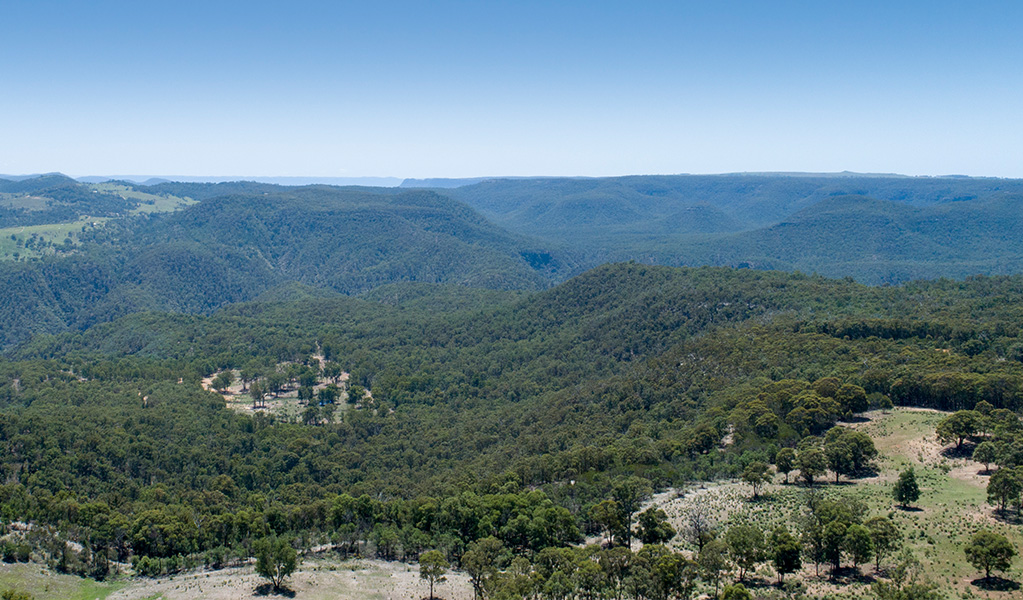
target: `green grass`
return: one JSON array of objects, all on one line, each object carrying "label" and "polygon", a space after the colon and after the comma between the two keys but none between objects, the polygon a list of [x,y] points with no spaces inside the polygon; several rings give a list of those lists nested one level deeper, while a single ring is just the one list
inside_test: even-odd
[{"label": "green grass", "polygon": [[[20,259],[39,257],[43,253],[34,248],[25,248],[23,244],[35,235],[39,239],[61,245],[65,239],[71,239],[72,243],[76,245],[83,227],[89,228],[104,224],[108,219],[97,217],[83,217],[76,221],[32,226],[14,227],[0,229],[0,260],[14,260],[16,253]],[[43,251],[52,253],[51,248]],[[18,241],[22,244],[19,248]]]},{"label": "green grass", "polygon": [[135,190],[121,184],[109,183],[93,184],[93,189],[106,193],[119,195],[123,198],[139,201],[138,207],[132,210],[130,214],[172,212],[197,203],[195,199],[166,195],[155,195]]},{"label": "green grass", "polygon": [[[60,245],[68,238],[74,246],[79,243],[79,236],[83,226],[92,227],[105,223],[109,218],[84,216],[75,221],[32,226],[0,228],[0,260],[16,260],[15,253],[20,260],[35,258],[45,253],[53,253],[53,249],[24,248],[24,244],[34,235],[41,240]],[[117,195],[139,202],[138,207],[129,212],[134,215],[146,213],[172,212],[197,203],[194,199],[171,196],[160,196],[137,191],[123,185],[108,183],[91,185],[94,190]],[[45,208],[46,199],[27,196],[23,196],[12,199],[0,199],[0,203],[32,210],[40,210]]]},{"label": "green grass", "polygon": [[[972,585],[972,581],[983,576],[965,559],[964,546],[975,532],[985,529],[1005,535],[1019,552],[1023,553],[1023,530],[1018,526],[996,519],[986,500],[987,476],[977,476],[984,467],[968,459],[945,457],[935,435],[935,426],[947,413],[896,408],[888,414],[870,413],[871,421],[858,426],[872,437],[879,451],[878,476],[835,485],[832,480],[823,481],[816,487],[828,497],[856,497],[869,507],[868,516],[888,516],[903,531],[906,547],[910,548],[922,564],[924,575],[949,597],[1007,599],[1020,592],[989,592]],[[751,487],[743,484],[726,484],[712,488],[702,501],[723,529],[738,523],[753,523],[767,530],[783,523],[794,530],[794,518],[805,510],[806,487],[795,485],[771,485],[760,501],[751,501]],[[812,587],[815,594],[830,594],[840,598],[873,597],[866,582],[834,587],[827,582],[813,580],[813,564],[805,563],[802,577]],[[922,497],[908,510],[899,509],[892,497],[893,484],[900,472],[911,465],[914,469]],[[1023,583],[1022,560],[1018,555],[1010,571],[998,575]],[[859,567],[862,575],[873,576],[873,563]],[[770,569],[762,568],[762,577],[774,577]],[[821,573],[826,574],[829,568],[822,566]]]},{"label": "green grass", "polygon": [[100,582],[71,575],[63,575],[52,572],[42,565],[31,564],[0,564],[0,590],[14,589],[32,594],[36,600],[102,600],[123,587],[123,582]]},{"label": "green grass", "polygon": [[5,206],[14,209],[33,211],[37,211],[46,210],[49,205],[49,200],[43,197],[27,195],[28,196],[20,196],[12,194],[0,194],[0,206]]},{"label": "green grass", "polygon": [[[989,594],[971,585],[969,581],[983,576],[965,560],[964,546],[975,532],[985,529],[1005,535],[1018,550],[1023,550],[1023,534],[1019,527],[994,518],[991,506],[986,503],[986,477],[975,476],[984,467],[968,459],[946,457],[934,451],[936,447],[934,427],[946,415],[935,411],[917,411],[897,410],[864,428],[875,440],[882,457],[880,463],[883,480],[892,480],[905,468],[913,466],[922,495],[914,506],[918,511],[904,511],[897,508],[891,497],[892,483],[851,486],[847,493],[863,499],[875,513],[890,514],[895,522],[907,534],[907,545],[915,551],[929,577],[943,588],[985,596]],[[1010,571],[1001,575],[1016,581],[1021,581],[1020,561],[1018,557]],[[990,597],[1010,597],[1010,593],[992,593]]]}]

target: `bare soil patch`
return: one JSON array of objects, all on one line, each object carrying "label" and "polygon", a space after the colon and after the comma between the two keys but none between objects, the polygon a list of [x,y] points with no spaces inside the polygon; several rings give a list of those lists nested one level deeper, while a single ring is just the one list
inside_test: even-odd
[{"label": "bare soil patch", "polygon": [[[305,559],[299,569],[286,582],[287,588],[294,594],[276,595],[267,592],[264,579],[255,574],[252,565],[212,571],[203,571],[157,579],[135,579],[124,588],[110,595],[109,600],[262,600],[292,597],[298,599],[321,600],[333,599],[348,600],[414,600],[427,596],[428,584],[419,578],[418,566],[406,563],[356,559],[343,561],[329,558]],[[447,575],[447,581],[435,586],[435,595],[446,600],[472,600],[472,589],[465,574],[454,572]]]}]

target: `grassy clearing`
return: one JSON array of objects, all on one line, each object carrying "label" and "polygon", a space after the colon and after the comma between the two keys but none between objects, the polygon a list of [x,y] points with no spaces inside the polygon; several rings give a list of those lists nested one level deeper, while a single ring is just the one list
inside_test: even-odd
[{"label": "grassy clearing", "polygon": [[[1023,550],[1023,534],[1018,527],[996,519],[986,500],[987,476],[979,475],[984,467],[966,458],[949,458],[943,454],[943,448],[936,439],[934,427],[946,414],[941,412],[902,409],[873,420],[863,428],[873,437],[882,456],[880,477],[849,488],[848,493],[864,500],[877,513],[891,513],[893,520],[907,533],[907,543],[917,554],[930,578],[944,589],[953,590],[966,597],[1008,598],[1019,592],[986,592],[970,583],[981,576],[965,559],[963,548],[973,534],[982,529],[991,530],[1006,536],[1018,550]],[[921,497],[913,511],[898,510],[891,498],[891,483],[900,471],[910,466],[914,468],[921,491]],[[1015,581],[1022,581],[1019,557],[1004,576]]]},{"label": "grassy clearing", "polygon": [[132,210],[131,214],[170,212],[176,211],[198,202],[194,199],[165,195],[156,195],[138,191],[123,185],[114,183],[93,184],[93,189],[101,192],[119,195],[123,198],[139,201],[138,207]]},{"label": "grassy clearing", "polygon": [[103,600],[124,587],[124,582],[100,582],[71,575],[63,575],[52,572],[44,566],[36,564],[8,564],[0,563],[0,590],[13,589],[30,593],[38,600]]},{"label": "grassy clearing", "polygon": [[82,217],[76,221],[32,226],[14,227],[0,229],[0,260],[9,260],[22,259],[37,257],[45,253],[53,253],[53,249],[46,248],[40,249],[34,247],[37,242],[49,242],[61,246],[67,238],[71,244],[77,245],[83,228],[89,229],[100,226],[108,220],[107,218],[93,217]]},{"label": "grassy clearing", "polygon": [[[947,414],[929,410],[897,409],[888,413],[875,412],[868,414],[869,421],[853,425],[871,435],[880,453],[877,476],[838,485],[826,483],[817,486],[825,495],[855,497],[865,502],[869,509],[868,516],[887,515],[904,531],[906,546],[912,549],[922,564],[924,573],[950,597],[1004,599],[1021,597],[1019,591],[986,591],[971,583],[982,576],[966,561],[963,549],[971,536],[982,528],[1005,535],[1023,553],[1023,532],[1020,527],[997,520],[986,500],[987,476],[978,474],[984,467],[966,458],[948,458],[934,435],[935,426]],[[754,523],[767,530],[783,523],[794,529],[793,518],[802,512],[806,499],[806,489],[796,485],[771,485],[757,502],[751,500],[751,487],[737,482],[723,482],[664,496],[662,505],[676,529],[683,527],[688,513],[701,508],[723,529],[738,523]],[[868,589],[874,567],[868,565],[860,566],[863,580],[839,587],[831,585],[826,578],[815,579],[812,565],[806,565],[800,576],[812,594],[835,594],[839,597],[873,597]],[[892,498],[893,484],[901,471],[910,466],[914,468],[922,496],[911,510],[900,510]],[[1018,556],[1010,570],[1002,576],[1023,583],[1020,565],[1023,561]],[[757,574],[764,582],[773,581],[773,570],[763,566]],[[674,542],[681,549],[692,550],[679,537]]]},{"label": "grassy clearing", "polygon": [[21,196],[13,194],[0,194],[0,206],[2,206],[18,210],[35,211],[47,210],[50,200],[43,197],[27,195],[28,196]]},{"label": "grassy clearing", "polygon": [[[329,556],[305,558],[297,571],[284,583],[299,599],[310,600],[391,600],[419,598],[426,596],[427,586],[418,576],[418,566],[404,563],[372,560],[340,560]],[[232,600],[283,597],[259,592],[265,580],[257,576],[252,565],[209,572],[203,571],[156,579],[136,579],[110,596],[110,600]],[[436,596],[450,600],[471,600],[472,589],[465,575],[459,572],[448,572],[448,581],[437,585]]]},{"label": "grassy clearing", "polygon": [[[271,414],[285,422],[301,422],[308,406],[298,398],[298,388],[287,389],[276,396],[269,396],[264,400],[265,408],[253,409],[253,398],[248,392],[243,390],[238,371],[233,371],[236,381],[222,394],[227,408],[236,412],[244,414],[252,414],[256,412],[263,412]],[[353,408],[348,402],[348,392],[343,390],[334,405],[333,422],[339,422],[343,420],[343,414]],[[205,389],[213,392],[212,381],[216,374],[203,378],[202,384]],[[316,393],[328,385],[328,381],[321,378],[313,388]],[[348,373],[343,373],[341,379],[342,383],[348,380]],[[314,399],[314,404],[320,402]]]},{"label": "grassy clearing", "polygon": [[[67,239],[71,245],[78,245],[82,229],[102,226],[109,218],[84,216],[75,221],[33,226],[13,227],[0,229],[0,260],[23,260],[35,258],[45,254],[54,254],[54,248],[41,248],[40,246],[48,242],[62,247]],[[177,211],[198,202],[192,199],[173,196],[160,196],[137,191],[122,185],[110,183],[92,185],[94,190],[106,193],[117,194],[126,199],[137,201],[138,205],[130,214],[156,213]],[[24,196],[18,198],[0,201],[11,206],[33,210],[45,210],[47,199]]]}]

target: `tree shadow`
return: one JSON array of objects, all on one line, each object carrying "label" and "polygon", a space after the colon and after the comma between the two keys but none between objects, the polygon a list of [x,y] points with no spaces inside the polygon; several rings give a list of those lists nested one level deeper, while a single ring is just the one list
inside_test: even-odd
[{"label": "tree shadow", "polygon": [[880,475],[880,471],[874,466],[864,466],[856,471],[852,476],[856,479],[876,477]]},{"label": "tree shadow", "polygon": [[743,582],[743,584],[746,588],[751,589],[759,588],[764,589],[774,587],[776,583],[772,580],[767,578],[752,575],[748,573]]},{"label": "tree shadow", "polygon": [[905,506],[897,505],[896,508],[903,512],[923,512],[922,508],[910,505],[911,506]]},{"label": "tree shadow", "polygon": [[973,580],[971,584],[985,591],[1015,591],[1020,589],[1020,584],[1015,581],[996,576],[984,577]]},{"label": "tree shadow", "polygon": [[295,592],[286,586],[276,589],[269,583],[263,583],[256,587],[255,591],[255,595],[260,596],[275,596],[289,598],[293,598],[297,595]]},{"label": "tree shadow", "polygon": [[973,452],[976,444],[965,440],[961,447],[952,446],[942,449],[940,453],[943,457],[951,459],[968,458],[972,458]]},{"label": "tree shadow", "polygon": [[869,585],[877,580],[873,572],[864,573],[861,567],[855,567],[847,566],[841,568],[835,573],[831,574],[830,581],[844,585],[848,585],[854,583]]},{"label": "tree shadow", "polygon": [[872,421],[869,418],[857,415],[853,415],[846,418],[840,419],[840,422],[845,423],[855,424],[864,423],[868,423]]},{"label": "tree shadow", "polygon": [[1019,525],[1023,524],[1023,515],[1021,515],[1019,511],[1013,511],[1006,509],[996,508],[993,512],[993,516],[998,520],[1010,524]]}]

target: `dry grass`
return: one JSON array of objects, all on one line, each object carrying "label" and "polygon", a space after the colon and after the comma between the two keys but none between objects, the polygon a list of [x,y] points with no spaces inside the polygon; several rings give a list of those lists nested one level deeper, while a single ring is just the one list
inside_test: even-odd
[{"label": "dry grass", "polygon": [[[875,411],[866,415],[866,421],[852,425],[871,435],[880,454],[878,475],[843,485],[823,484],[818,486],[826,495],[856,497],[865,502],[870,509],[869,515],[888,515],[906,534],[906,545],[916,553],[928,578],[950,595],[997,599],[1023,597],[1019,591],[989,591],[972,584],[980,575],[965,559],[963,546],[972,534],[983,528],[1006,535],[1019,551],[1023,552],[1023,533],[1018,526],[1000,521],[986,502],[987,476],[980,474],[984,467],[967,458],[949,458],[936,438],[933,428],[947,413],[921,409],[898,409],[885,413]],[[720,482],[695,488],[658,495],[653,501],[666,511],[675,529],[683,528],[688,514],[695,510],[707,511],[722,529],[741,522],[753,522],[768,530],[800,513],[805,503],[805,489],[795,485],[769,485],[760,500],[753,503],[751,487],[737,482]],[[862,580],[840,587],[813,576],[812,564],[798,575],[812,594],[840,594],[845,597],[868,596],[873,566],[861,566]],[[892,485],[901,470],[914,467],[922,496],[912,511],[899,510],[892,499]],[[1018,558],[1005,578],[1023,582]],[[765,583],[773,577],[772,571],[764,566],[759,574]],[[679,549],[692,550],[680,535],[673,542]]]},{"label": "dry grass", "polygon": [[[428,589],[427,584],[418,577],[418,566],[402,563],[371,560],[355,560],[341,561],[331,558],[306,559],[297,572],[285,582],[290,593],[283,595],[267,594],[265,580],[256,575],[251,566],[240,567],[208,572],[200,572],[166,578],[133,580],[122,589],[110,595],[108,600],[241,600],[291,597],[312,600],[412,600],[426,597]],[[434,595],[449,600],[472,600],[471,586],[465,576],[459,573],[448,573],[446,582],[437,584]]]}]

